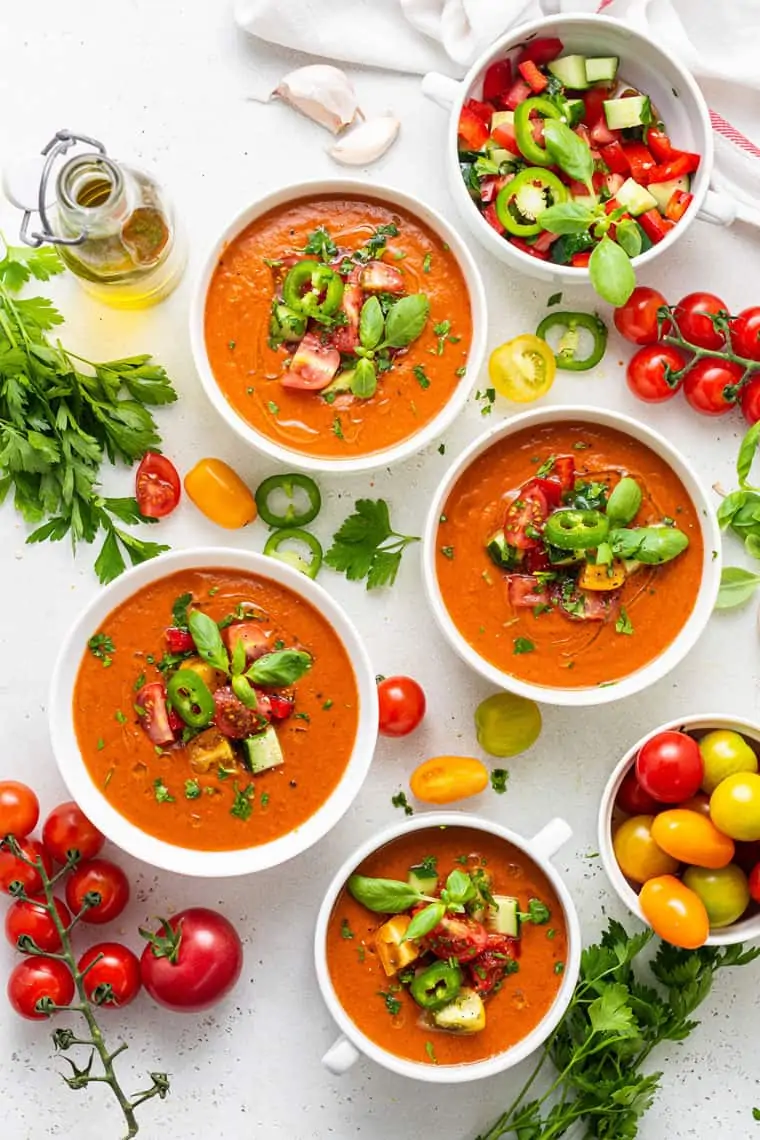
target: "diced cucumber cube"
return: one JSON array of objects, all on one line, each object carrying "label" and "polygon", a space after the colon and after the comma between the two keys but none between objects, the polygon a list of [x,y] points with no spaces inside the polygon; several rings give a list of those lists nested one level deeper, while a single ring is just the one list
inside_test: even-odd
[{"label": "diced cucumber cube", "polygon": [[422,894],[430,894],[437,887],[438,881],[438,876],[435,869],[422,863],[411,867],[408,874],[408,884]]},{"label": "diced cucumber cube", "polygon": [[585,59],[585,66],[586,78],[589,83],[604,82],[609,82],[615,79],[619,64],[619,57],[593,57]]},{"label": "diced cucumber cube", "polygon": [[284,755],[275,729],[270,724],[264,732],[243,740],[243,752],[245,765],[253,775],[280,765],[284,763]]},{"label": "diced cucumber cube", "polygon": [[685,192],[689,192],[690,182],[690,178],[686,175],[659,183],[653,183],[648,186],[648,191],[655,200],[657,205],[661,212],[664,212],[672,195],[675,190],[680,190]]},{"label": "diced cucumber cube", "polygon": [[651,193],[632,178],[628,178],[620,188],[615,196],[616,201],[634,217],[644,213],[650,209],[656,207],[657,203]]},{"label": "diced cucumber cube", "polygon": [[493,898],[496,909],[491,911],[488,917],[487,924],[492,931],[515,938],[520,937],[519,904],[515,897],[494,895]]},{"label": "diced cucumber cube", "polygon": [[641,95],[609,100],[605,100],[603,104],[607,126],[611,130],[629,129],[649,124],[652,119],[650,97]]},{"label": "diced cucumber cube", "polygon": [[554,60],[548,63],[548,70],[567,88],[573,90],[584,90],[591,86],[586,76],[586,57],[579,55],[569,55]]}]

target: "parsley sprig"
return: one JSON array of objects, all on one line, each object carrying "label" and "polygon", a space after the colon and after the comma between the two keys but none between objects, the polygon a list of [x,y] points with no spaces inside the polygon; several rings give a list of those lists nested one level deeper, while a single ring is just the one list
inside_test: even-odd
[{"label": "parsley sprig", "polygon": [[383,500],[360,499],[356,501],[355,512],[345,520],[335,535],[331,546],[325,555],[325,562],[334,569],[345,574],[349,580],[360,580],[366,578],[367,590],[394,585],[404,551],[409,544],[419,541],[419,537],[403,535],[393,530],[390,520],[388,504]]},{"label": "parsley sprig", "polygon": [[136,565],[166,550],[166,546],[142,540],[121,528],[152,520],[143,518],[133,497],[111,498],[100,495],[99,487],[103,459],[131,464],[162,443],[149,406],[169,404],[178,398],[163,368],[144,355],[99,363],[90,362],[49,339],[47,333],[64,320],[49,300],[41,297],[19,298],[14,294],[33,277],[43,282],[64,269],[56,252],[50,249],[30,250],[6,245],[0,264],[0,503],[12,492],[14,505],[25,521],[36,526],[27,542],[59,541],[69,534],[73,545],[105,537],[94,567],[101,582],[109,582],[124,570],[127,560]]}]

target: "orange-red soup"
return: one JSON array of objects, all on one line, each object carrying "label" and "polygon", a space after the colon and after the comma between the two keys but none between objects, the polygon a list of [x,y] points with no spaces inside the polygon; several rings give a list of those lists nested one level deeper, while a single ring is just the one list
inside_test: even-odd
[{"label": "orange-red soup", "polygon": [[[437,532],[436,573],[444,604],[461,635],[487,662],[523,681],[548,687],[581,688],[616,682],[658,657],[675,639],[691,614],[700,586],[703,561],[703,540],[697,512],[684,487],[667,463],[642,443],[616,430],[586,423],[570,422],[526,429],[496,443],[477,458],[461,476],[448,496]],[[535,615],[531,608],[514,608],[509,604],[505,572],[494,565],[486,551],[487,540],[503,523],[506,506],[518,487],[534,476],[539,466],[552,455],[574,455],[577,479],[615,484],[624,474],[634,478],[643,491],[642,505],[631,527],[653,525],[669,517],[689,538],[689,547],[672,561],[660,566],[643,567],[624,582],[620,599],[634,632],[619,633],[614,620],[601,623],[570,620],[556,609]],[[515,652],[517,639],[525,639],[534,645],[532,652]]]},{"label": "orange-red soup", "polygon": [[[357,729],[359,702],[356,680],[345,647],[328,622],[304,599],[272,580],[236,570],[210,568],[181,571],[142,588],[110,614],[99,630],[113,640],[112,663],[108,667],[90,651],[85,651],[76,680],[72,708],[79,747],[93,781],[116,810],[136,826],[159,839],[192,849],[225,850],[245,848],[269,842],[293,830],[314,814],[333,792],[349,761]],[[194,604],[218,622],[242,603],[254,603],[264,631],[291,647],[306,650],[313,656],[313,668],[295,685],[295,714],[276,728],[285,763],[253,777],[242,768],[226,775],[214,769],[202,776],[189,767],[187,750],[180,745],[157,751],[143,730],[134,707],[135,693],[142,683],[162,680],[156,664],[165,652],[164,630],[172,624],[172,604],[182,594],[191,593]],[[256,788],[248,820],[231,815],[236,786],[245,788],[252,782]],[[198,798],[186,799],[185,780],[194,778],[204,790]],[[167,789],[174,802],[156,797],[156,780]]]},{"label": "orange-red soup", "polygon": [[[405,211],[373,199],[327,195],[318,199],[304,199],[268,211],[235,237],[222,254],[208,289],[205,317],[205,338],[211,369],[226,399],[247,424],[282,446],[308,454],[335,458],[369,454],[396,445],[421,429],[439,413],[461,382],[472,337],[472,322],[468,294],[462,271],[451,250],[423,223]],[[339,248],[351,252],[363,247],[377,227],[392,223],[398,227],[398,236],[388,238],[382,260],[403,271],[405,292],[428,294],[431,315],[421,336],[400,356],[391,371],[381,376],[375,396],[363,400],[339,393],[331,404],[315,392],[289,390],[280,383],[289,356],[285,348],[273,349],[267,345],[275,278],[264,259],[275,260],[301,255],[311,233],[324,225]],[[449,335],[442,342],[433,330],[443,321],[450,321]],[[415,375],[415,367],[424,369],[424,380]]]},{"label": "orange-red soup", "polygon": [[[393,990],[394,979],[387,976],[376,954],[374,936],[388,916],[373,913],[356,901],[345,888],[336,901],[327,930],[327,956],[330,975],[337,998],[358,1029],[379,1046],[399,1057],[422,1063],[459,1064],[481,1061],[502,1052],[525,1038],[537,1026],[552,1005],[561,985],[568,949],[566,925],[560,903],[547,878],[528,856],[505,840],[474,829],[451,827],[413,833],[397,838],[368,857],[356,870],[361,875],[406,880],[409,869],[431,855],[435,855],[441,884],[451,870],[483,868],[491,877],[492,893],[516,896],[525,910],[530,898],[540,898],[550,909],[550,919],[545,925],[522,924],[519,970],[505,978],[501,989],[486,999],[486,1027],[478,1033],[461,1034],[436,1028],[403,986]],[[401,1004],[397,1014],[390,1013],[383,994],[390,993]]]}]

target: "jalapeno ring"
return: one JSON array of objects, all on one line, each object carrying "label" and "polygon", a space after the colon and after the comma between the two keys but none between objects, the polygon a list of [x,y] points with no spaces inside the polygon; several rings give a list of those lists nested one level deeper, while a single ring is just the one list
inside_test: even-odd
[{"label": "jalapeno ring", "polygon": [[609,520],[598,510],[566,508],[555,512],[549,516],[544,526],[544,539],[551,545],[564,550],[595,549],[606,539],[609,529]]},{"label": "jalapeno ring", "polygon": [[411,983],[410,988],[411,995],[421,1008],[433,1011],[440,1009],[455,999],[461,989],[462,973],[459,967],[445,960],[434,964],[416,976]]},{"label": "jalapeno ring", "polygon": [[[273,557],[290,565],[311,579],[315,579],[323,561],[323,549],[317,538],[309,532],[299,528],[284,528],[277,531],[270,536],[264,548],[264,554]],[[280,550],[280,546],[289,541],[298,542],[307,547],[312,558],[308,561],[295,551],[291,550]]]},{"label": "jalapeno ring", "polygon": [[344,283],[339,274],[323,263],[310,259],[299,262],[290,270],[283,284],[283,300],[286,306],[298,313],[317,319],[329,316],[336,312],[342,302]]},{"label": "jalapeno ring", "polygon": [[[263,480],[255,492],[255,500],[259,515],[267,525],[278,528],[284,527],[305,526],[316,518],[321,508],[321,493],[315,481],[306,475],[299,473],[270,476]],[[277,514],[270,506],[270,497],[277,492],[282,492],[288,503],[283,513]],[[296,503],[295,488],[299,488],[305,493],[309,504],[299,508]]]},{"label": "jalapeno ring", "polygon": [[167,694],[171,705],[184,722],[191,728],[203,728],[211,722],[215,712],[215,704],[212,694],[201,677],[191,669],[178,669],[167,682]]}]

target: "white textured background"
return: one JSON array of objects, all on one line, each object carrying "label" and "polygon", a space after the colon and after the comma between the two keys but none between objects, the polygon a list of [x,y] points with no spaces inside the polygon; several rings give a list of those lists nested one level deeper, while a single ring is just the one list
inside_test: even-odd
[{"label": "white textured background", "polygon": [[[366,1063],[339,1081],[323,1072],[319,1057],[336,1035],[312,978],[311,934],[318,903],[333,869],[361,841],[397,816],[389,800],[419,761],[438,752],[475,750],[472,709],[490,691],[450,653],[424,608],[416,557],[408,554],[396,589],[373,596],[325,570],[322,580],[358,622],[378,673],[411,672],[425,685],[430,709],[423,730],[404,743],[381,743],[370,777],[353,808],[328,839],[293,863],[257,877],[212,883],[176,878],[117,855],[136,885],[132,904],[110,933],[138,948],[137,924],[158,913],[196,903],[218,906],[236,923],[245,941],[246,971],[232,998],[209,1015],[184,1017],[160,1011],[144,996],[123,1013],[104,1014],[115,1035],[126,1034],[131,1048],[119,1063],[129,1089],[144,1087],[146,1069],[169,1069],[173,1083],[171,1098],[141,1111],[144,1137],[299,1140],[322,1138],[470,1140],[508,1102],[521,1083],[522,1072],[451,1089],[413,1084]],[[225,5],[208,0],[121,0],[121,4],[28,0],[0,7],[0,162],[40,148],[59,127],[77,128],[105,140],[112,154],[152,165],[172,192],[191,237],[191,264],[182,287],[167,303],[146,313],[123,316],[96,306],[69,280],[44,288],[59,300],[68,319],[62,334],[68,346],[94,358],[153,351],[175,379],[182,401],[160,415],[166,449],[183,472],[203,455],[223,455],[254,485],[273,469],[244,448],[211,414],[193,372],[186,329],[190,284],[203,253],[234,212],[284,181],[341,173],[323,153],[330,136],[280,105],[262,106],[245,99],[294,66],[293,56],[263,50],[237,35]],[[752,717],[757,711],[758,646],[754,606],[714,620],[690,658],[653,691],[594,712],[546,709],[544,735],[529,753],[512,761],[508,796],[486,795],[466,805],[530,834],[558,811],[570,820],[576,836],[557,859],[576,896],[586,936],[595,936],[607,912],[626,918],[610,895],[595,849],[596,808],[601,789],[616,759],[640,734],[681,713],[719,711]],[[37,788],[45,811],[65,796],[48,743],[45,704],[53,657],[67,625],[98,588],[85,547],[74,562],[66,545],[25,548],[23,527],[7,505],[0,513],[1,602],[0,617],[0,776],[27,779]],[[760,969],[757,964],[720,979],[692,1038],[655,1059],[666,1071],[665,1088],[641,1129],[642,1140],[744,1139],[760,1133],[750,1108],[760,1102],[756,1064]],[[0,1134],[4,1140],[119,1140],[122,1122],[106,1089],[74,1094],[60,1084],[46,1026],[22,1022],[0,1000]],[[651,410],[626,392],[621,364],[629,351],[613,333],[606,359],[594,375],[559,374],[552,401],[598,403],[646,418],[696,462],[706,482],[730,485],[741,420],[700,420],[680,402]],[[366,111],[393,109],[403,122],[401,138],[390,154],[363,176],[416,192],[450,215],[441,154],[443,113],[422,98],[416,79],[362,73],[355,80]],[[748,230],[720,231],[696,224],[661,271],[647,278],[672,300],[695,287],[715,290],[735,310],[760,301],[760,238]],[[432,448],[403,470],[348,482],[324,481],[327,505],[315,528],[325,542],[358,494],[386,495],[399,529],[419,534],[430,495],[450,456],[480,431],[484,422],[474,404],[446,440],[447,458]],[[525,278],[513,278],[480,255],[491,308],[490,346],[536,326],[550,291]],[[186,504],[161,526],[161,537],[176,547],[220,541],[220,532]],[[261,549],[265,529],[256,526],[229,538],[242,546]],[[129,473],[107,473],[108,492],[130,493]],[[12,237],[19,219],[5,203],[0,220]],[[15,955],[0,943],[0,975],[9,971]],[[583,307],[588,297],[565,293],[565,307]],[[729,562],[742,555],[729,539]]]}]

